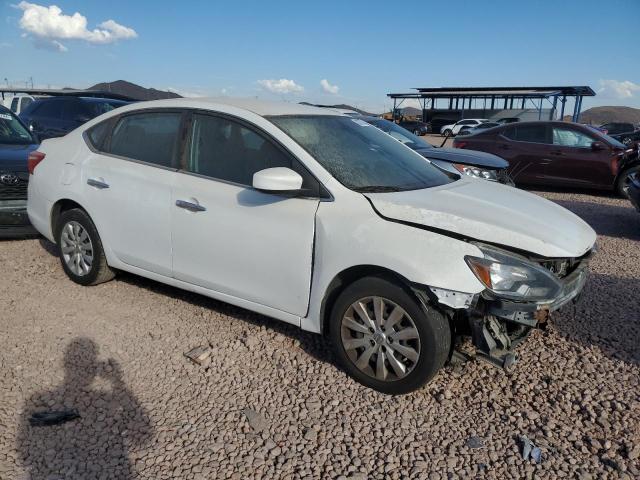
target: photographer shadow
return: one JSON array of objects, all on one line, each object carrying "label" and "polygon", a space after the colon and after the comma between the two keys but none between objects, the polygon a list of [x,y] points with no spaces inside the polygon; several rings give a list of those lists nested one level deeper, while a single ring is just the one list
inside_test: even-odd
[{"label": "photographer shadow", "polygon": [[[64,358],[65,376],[63,384],[54,390],[42,392],[33,396],[25,403],[19,426],[17,445],[20,460],[29,478],[33,480],[53,480],[75,478],[94,478],[128,479],[136,477],[134,466],[130,460],[131,451],[148,443],[153,431],[148,416],[131,391],[125,385],[119,365],[112,359],[102,363],[97,360],[98,346],[89,338],[76,338],[67,347]],[[33,413],[76,409],[81,418],[57,425],[43,426],[32,426],[29,420]]]}]

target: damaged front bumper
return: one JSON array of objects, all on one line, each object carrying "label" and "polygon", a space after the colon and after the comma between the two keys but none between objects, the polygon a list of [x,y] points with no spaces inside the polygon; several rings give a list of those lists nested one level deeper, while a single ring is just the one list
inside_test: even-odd
[{"label": "damaged front bumper", "polygon": [[572,302],[577,302],[588,278],[588,257],[584,257],[571,273],[560,279],[562,288],[555,298],[545,302],[518,302],[501,298],[487,291],[476,295],[429,287],[424,300],[438,303],[443,308],[449,311],[454,325],[454,332],[457,337],[470,336],[478,357],[488,361],[493,365],[507,368],[517,360],[513,349],[525,339],[533,328],[545,328],[551,313]]}]

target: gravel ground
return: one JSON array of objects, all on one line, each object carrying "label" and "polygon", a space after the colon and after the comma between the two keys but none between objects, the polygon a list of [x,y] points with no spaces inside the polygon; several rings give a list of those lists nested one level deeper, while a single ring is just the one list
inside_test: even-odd
[{"label": "gravel ground", "polygon": [[[640,308],[640,215],[625,201],[605,196],[544,192],[549,197],[586,219],[599,233],[599,249],[581,306],[555,315],[547,332],[535,332],[520,350],[521,358],[509,374],[477,361],[446,368],[427,387],[403,397],[387,397],[354,383],[336,366],[327,342],[316,336],[241,309],[123,273],[110,283],[87,289],[66,279],[51,246],[42,240],[0,242],[0,479],[121,478],[179,479],[310,478],[640,478]],[[76,408],[82,418],[57,427],[31,427],[27,421],[34,410]],[[543,450],[542,463],[521,460],[519,436],[526,435]],[[212,344],[213,354],[202,366],[192,363],[182,354],[195,346]]]}]

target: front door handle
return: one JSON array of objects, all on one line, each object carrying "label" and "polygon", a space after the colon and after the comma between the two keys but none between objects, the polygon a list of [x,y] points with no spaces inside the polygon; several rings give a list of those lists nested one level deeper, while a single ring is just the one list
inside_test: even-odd
[{"label": "front door handle", "polygon": [[177,207],[185,209],[190,211],[197,212],[206,211],[206,208],[200,204],[187,201],[183,200],[177,200],[175,204],[176,204]]},{"label": "front door handle", "polygon": [[109,184],[108,184],[101,179],[90,178],[87,180],[87,184],[91,186],[95,187],[99,189],[105,189],[109,188]]},{"label": "front door handle", "polygon": [[501,143],[500,148],[504,150],[509,150],[511,147],[507,144],[502,144]]},{"label": "front door handle", "polygon": [[564,155],[562,154],[564,153],[560,150],[554,150],[549,152],[551,153],[549,154],[560,156]]}]

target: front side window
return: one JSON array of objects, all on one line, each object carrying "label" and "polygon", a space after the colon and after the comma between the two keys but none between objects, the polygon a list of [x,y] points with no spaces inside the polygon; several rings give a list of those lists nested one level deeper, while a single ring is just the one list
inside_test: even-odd
[{"label": "front side window", "polygon": [[57,118],[62,118],[62,108],[63,106],[62,99],[53,99],[51,100],[44,100],[40,105],[36,106],[35,113],[38,117]]},{"label": "front side window", "polygon": [[568,147],[585,148],[590,147],[594,140],[593,138],[580,131],[570,129],[561,127],[553,127],[553,144]]},{"label": "front side window", "polygon": [[353,190],[363,192],[378,192],[422,189],[450,183],[453,179],[434,166],[420,155],[405,147],[396,140],[363,120],[344,117],[326,116],[275,116],[268,118],[303,148],[334,177],[345,186]]},{"label": "front side window", "polygon": [[30,133],[17,118],[6,110],[0,112],[0,144],[30,144],[35,143]]},{"label": "front side window", "polygon": [[248,186],[252,186],[254,173],[267,168],[282,167],[291,168],[303,177],[303,183],[302,188],[312,191],[316,195],[319,184],[313,180],[309,173],[298,164],[290,155],[285,153],[271,141],[249,128],[228,118],[194,113],[189,144],[189,153],[187,157],[187,171],[213,178]]},{"label": "front side window", "polygon": [[181,121],[181,112],[150,112],[148,113],[139,113],[125,116],[120,119],[115,126],[109,144],[108,153],[165,167],[177,167],[177,159],[179,144],[178,140]]}]

